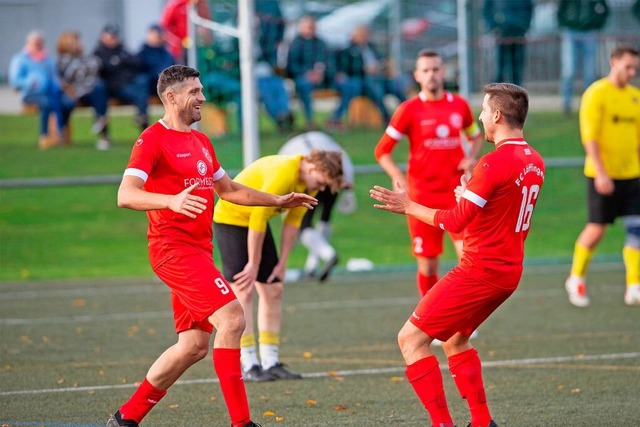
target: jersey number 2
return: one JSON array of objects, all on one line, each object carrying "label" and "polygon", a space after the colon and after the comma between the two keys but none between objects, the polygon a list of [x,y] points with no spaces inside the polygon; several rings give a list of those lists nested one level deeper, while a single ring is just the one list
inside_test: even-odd
[{"label": "jersey number 2", "polygon": [[521,206],[515,230],[515,232],[526,231],[529,229],[533,211],[539,192],[540,186],[536,184],[530,187],[524,186],[522,188],[522,199]]}]

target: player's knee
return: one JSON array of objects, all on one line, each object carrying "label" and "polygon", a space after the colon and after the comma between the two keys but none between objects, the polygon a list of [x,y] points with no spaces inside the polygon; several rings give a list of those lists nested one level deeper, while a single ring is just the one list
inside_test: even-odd
[{"label": "player's knee", "polygon": [[623,219],[624,226],[626,231],[625,246],[629,246],[635,248],[640,248],[640,215],[634,215],[630,216],[625,216]]},{"label": "player's knee", "polygon": [[415,335],[413,331],[406,329],[408,328],[403,327],[398,334],[397,338],[399,347],[403,355],[409,353],[411,353],[416,346]]},{"label": "player's knee", "polygon": [[230,316],[218,327],[218,333],[228,334],[230,336],[234,336],[241,337],[246,327],[246,321],[243,312],[240,312],[240,315]]}]

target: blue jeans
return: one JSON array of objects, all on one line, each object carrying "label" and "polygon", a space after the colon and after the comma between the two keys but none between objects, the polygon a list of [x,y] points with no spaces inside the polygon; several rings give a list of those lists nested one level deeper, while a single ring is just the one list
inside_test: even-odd
[{"label": "blue jeans", "polygon": [[591,31],[583,32],[568,30],[562,31],[561,52],[561,93],[563,100],[563,107],[565,111],[570,111],[573,92],[573,84],[576,72],[576,66],[578,55],[580,55],[582,60],[581,66],[583,83],[583,90],[596,80],[596,61],[597,39],[597,31]]},{"label": "blue jeans", "polygon": [[[103,81],[99,80],[97,83],[92,92],[85,94],[78,99],[84,104],[91,106],[95,112],[96,118],[106,116],[108,105],[108,98],[106,86]],[[65,126],[67,124],[71,114],[76,105],[76,100],[73,99],[65,94],[62,98],[62,108]]]},{"label": "blue jeans", "polygon": [[55,112],[58,130],[61,133],[65,123],[62,100],[63,96],[61,89],[53,88],[46,93],[34,94],[30,94],[23,97],[23,102],[27,104],[34,104],[38,105],[40,114],[39,121],[39,135],[43,136],[48,134],[49,115]]},{"label": "blue jeans", "polygon": [[130,103],[136,106],[139,116],[147,116],[148,102],[149,96],[148,77],[143,74],[137,74],[131,82],[110,94],[111,96],[120,100],[126,103]]},{"label": "blue jeans", "polygon": [[303,105],[304,113],[307,122],[311,122],[313,113],[312,108],[312,91],[320,87],[315,85],[310,81],[303,75],[294,79],[296,91],[298,97]]},{"label": "blue jeans", "polygon": [[269,76],[267,77],[259,77],[257,80],[257,85],[260,97],[264,104],[268,114],[275,120],[280,120],[290,114],[289,99],[282,78],[277,76]]},{"label": "blue jeans", "polygon": [[375,81],[374,78],[368,77],[361,78],[359,77],[349,77],[344,80],[335,84],[340,93],[340,102],[338,107],[331,116],[331,120],[340,120],[344,114],[348,109],[350,101],[355,97],[360,96],[364,96],[372,100],[382,115],[384,122],[390,121],[390,115],[384,103],[384,93],[380,83]]}]

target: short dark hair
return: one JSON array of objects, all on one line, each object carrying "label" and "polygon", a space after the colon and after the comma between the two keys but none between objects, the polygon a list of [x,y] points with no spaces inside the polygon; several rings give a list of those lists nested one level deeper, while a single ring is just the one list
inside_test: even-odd
[{"label": "short dark hair", "polygon": [[418,59],[422,57],[433,58],[441,58],[441,55],[436,51],[432,49],[426,48],[421,50],[420,50],[417,55],[416,59]]},{"label": "short dark hair", "polygon": [[610,57],[611,59],[615,58],[618,59],[627,54],[634,56],[639,56],[640,54],[638,50],[630,46],[617,46],[611,53]]},{"label": "short dark hair", "polygon": [[529,104],[528,92],[523,88],[517,85],[509,83],[491,83],[484,86],[484,92],[489,95],[488,104],[494,111],[499,110],[504,117],[509,127],[513,128],[522,129],[524,125],[527,116]]},{"label": "short dark hair", "polygon": [[199,70],[183,65],[172,65],[162,71],[159,75],[157,89],[158,96],[162,99],[163,94],[170,87],[178,83],[184,82],[185,79],[190,78],[196,78],[200,76]]}]

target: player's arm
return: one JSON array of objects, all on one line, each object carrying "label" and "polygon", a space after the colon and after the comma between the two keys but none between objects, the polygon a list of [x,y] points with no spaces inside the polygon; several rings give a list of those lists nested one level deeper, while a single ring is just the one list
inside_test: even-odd
[{"label": "player's arm", "polygon": [[[461,232],[477,213],[481,206],[466,199],[466,179],[461,181],[461,186],[456,190],[462,193],[460,200],[454,209],[449,210],[433,209],[415,202],[410,199],[404,188],[396,186],[397,190],[393,191],[376,185],[370,192],[372,198],[384,204],[374,204],[375,208],[401,214],[409,215],[427,224],[438,227],[453,232]],[[474,198],[470,194],[469,198]]]},{"label": "player's arm", "polygon": [[215,193],[221,198],[226,201],[241,205],[250,206],[268,206],[284,208],[293,208],[303,206],[309,209],[313,209],[317,204],[317,200],[309,195],[302,193],[291,193],[281,196],[268,193],[249,187],[234,181],[226,174],[220,179],[214,182]]},{"label": "player's arm", "polygon": [[249,227],[247,237],[247,249],[248,261],[243,270],[233,276],[235,286],[241,290],[251,285],[256,282],[262,255],[262,249],[266,233],[263,231],[258,231]]},{"label": "player's arm", "polygon": [[591,159],[595,169],[594,185],[597,192],[603,195],[612,195],[614,190],[614,185],[613,181],[609,176],[604,166],[597,141],[594,140],[583,143],[586,153]]},{"label": "player's arm", "polygon": [[147,192],[143,189],[144,181],[141,177],[125,173],[117,194],[117,203],[119,207],[142,211],[165,209],[170,209],[175,212],[194,218],[208,207],[206,205],[207,199],[190,194],[193,190],[197,188],[198,184],[194,184],[177,194],[171,195]]},{"label": "player's arm", "polygon": [[284,278],[289,255],[298,237],[299,227],[295,225],[285,223],[282,229],[280,250],[280,254],[278,263],[269,277],[267,282],[270,282],[278,279],[284,282]]},{"label": "player's arm", "polygon": [[458,169],[469,173],[472,171],[480,155],[482,149],[483,143],[483,138],[479,128],[475,122],[472,126],[466,130],[468,141],[469,148],[464,159],[461,162]]},{"label": "player's arm", "polygon": [[394,191],[376,185],[370,192],[370,196],[375,200],[383,204],[374,204],[374,208],[400,214],[410,215],[430,225],[434,225],[434,217],[437,210],[417,203],[411,200],[403,187],[395,182],[394,187],[398,189]]}]

